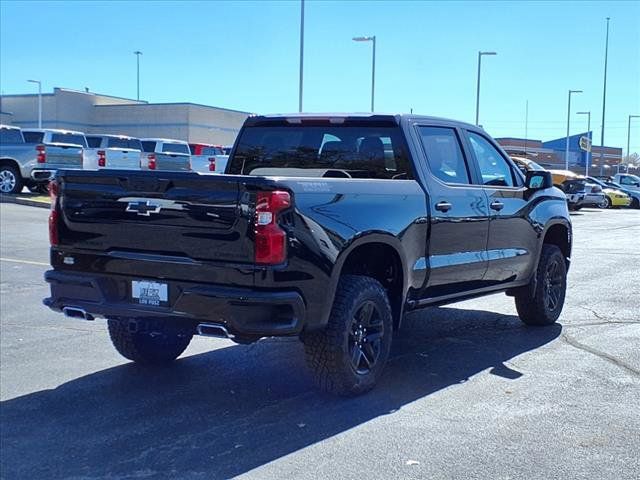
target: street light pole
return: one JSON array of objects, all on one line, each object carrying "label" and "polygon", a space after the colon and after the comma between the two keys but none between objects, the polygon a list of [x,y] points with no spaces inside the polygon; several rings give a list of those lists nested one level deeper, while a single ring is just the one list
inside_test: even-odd
[{"label": "street light pole", "polygon": [[483,55],[497,55],[497,52],[485,52],[479,51],[478,54],[477,82],[476,103],[476,115],[475,124],[479,126],[479,107],[480,89],[481,67],[481,59]]},{"label": "street light pole", "polygon": [[372,68],[371,91],[371,110],[373,113],[374,109],[375,83],[375,76],[376,54],[376,35],[369,37],[354,37],[353,40],[358,42],[362,42],[371,41],[372,43]]},{"label": "street light pole", "polygon": [[137,71],[137,99],[139,102],[140,98],[140,62],[139,58],[142,53],[141,51],[136,51],[132,52],[136,55]]},{"label": "street light pole", "polygon": [[588,119],[587,134],[589,141],[589,148],[586,153],[585,168],[585,176],[588,177],[589,175],[590,158],[592,146],[591,148],[591,136],[592,138],[590,127],[591,112],[589,111],[587,112],[577,112],[578,115],[587,115]]},{"label": "street light pole", "polygon": [[304,0],[301,0],[301,5],[300,28],[300,49],[299,72],[299,112],[302,112],[303,106],[303,73],[304,51]]},{"label": "street light pole", "polygon": [[572,93],[582,93],[582,90],[569,90],[568,97],[568,101],[567,124],[566,142],[565,155],[565,170],[569,169],[568,164],[569,166],[569,146],[570,124],[571,98]]},{"label": "street light pole", "polygon": [[640,118],[640,115],[629,115],[628,118],[628,124],[627,145],[627,163],[631,162],[630,161],[630,134],[631,128],[630,130],[631,124],[631,119],[634,118]]},{"label": "street light pole", "polygon": [[601,137],[600,165],[600,175],[602,175],[603,171],[604,140],[605,124],[606,93],[607,75],[608,53],[609,26],[610,17],[606,17],[606,33],[605,52],[604,71],[603,94],[602,114]]},{"label": "street light pole", "polygon": [[28,82],[38,84],[38,128],[41,129],[42,127],[42,96],[41,81],[37,80],[28,80]]}]

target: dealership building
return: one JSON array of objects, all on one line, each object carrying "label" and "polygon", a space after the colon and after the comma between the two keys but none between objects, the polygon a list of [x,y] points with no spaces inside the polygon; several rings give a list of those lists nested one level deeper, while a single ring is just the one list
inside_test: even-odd
[{"label": "dealership building", "polygon": [[[53,93],[42,93],[42,127],[82,131],[86,133],[98,133],[127,135],[142,138],[149,137],[178,139],[194,143],[206,143],[227,145],[233,143],[243,122],[250,114],[246,112],[190,103],[153,103],[83,91],[55,87]],[[1,123],[27,128],[38,128],[38,94],[17,94],[15,95],[1,95],[0,100],[0,119]]]},{"label": "dealership building", "polygon": [[[505,151],[511,155],[528,158],[545,167],[552,168],[565,168],[566,137],[546,141],[508,137],[495,139]],[[568,158],[569,168],[578,172],[584,172],[588,157],[590,161],[590,168],[599,169],[609,169],[617,166],[622,160],[622,148],[614,147],[602,147],[593,145],[590,154],[580,148],[580,138],[585,137],[593,138],[592,132],[583,132],[569,137],[569,153]]]}]

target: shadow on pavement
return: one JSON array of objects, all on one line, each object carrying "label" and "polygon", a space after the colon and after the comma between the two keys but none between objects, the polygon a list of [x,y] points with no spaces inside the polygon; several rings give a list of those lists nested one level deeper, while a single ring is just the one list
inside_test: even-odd
[{"label": "shadow on pavement", "polygon": [[376,390],[362,397],[346,399],[317,393],[305,368],[302,346],[296,339],[266,340],[250,346],[233,346],[183,358],[169,369],[149,370],[133,364],[125,364],[76,379],[51,390],[45,390],[2,402],[0,406],[1,432],[1,477],[6,478],[43,478],[144,476],[226,478],[238,475],[384,415],[391,415],[409,403],[452,385],[461,383],[483,370],[514,380],[523,375],[504,365],[505,361],[546,344],[561,335],[561,326],[533,328],[523,326],[516,317],[487,312],[445,308],[434,308],[410,315],[395,339],[391,360]]}]

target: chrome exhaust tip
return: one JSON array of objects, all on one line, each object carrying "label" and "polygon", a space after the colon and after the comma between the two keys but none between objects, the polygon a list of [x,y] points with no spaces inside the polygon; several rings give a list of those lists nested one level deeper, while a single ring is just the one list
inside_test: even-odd
[{"label": "chrome exhaust tip", "polygon": [[94,316],[88,313],[84,309],[77,307],[63,307],[62,311],[66,317],[71,318],[87,320],[94,320]]},{"label": "chrome exhaust tip", "polygon": [[226,328],[223,325],[210,323],[200,323],[197,327],[197,331],[198,335],[208,337],[223,338],[232,339],[235,337],[228,332]]}]

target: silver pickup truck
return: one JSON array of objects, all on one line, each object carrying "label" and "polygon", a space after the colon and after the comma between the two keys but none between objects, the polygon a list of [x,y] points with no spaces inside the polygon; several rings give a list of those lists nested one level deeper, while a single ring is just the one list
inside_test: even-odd
[{"label": "silver pickup truck", "polygon": [[58,169],[83,169],[83,151],[87,146],[86,138],[82,132],[54,129],[21,129],[25,142],[37,150],[37,157],[34,164],[25,166],[29,170],[22,173],[28,173],[28,177],[35,185],[27,185],[32,189],[45,188],[48,182]]},{"label": "silver pickup truck", "polygon": [[188,143],[180,140],[153,138],[140,138],[143,150],[143,157],[141,163],[141,170],[187,171],[191,171],[191,156]]},{"label": "silver pickup truck", "polygon": [[30,174],[37,159],[38,152],[34,146],[25,144],[23,134],[19,128],[10,126],[0,125],[0,193],[5,194],[9,194],[20,193],[26,183],[31,181]]}]

